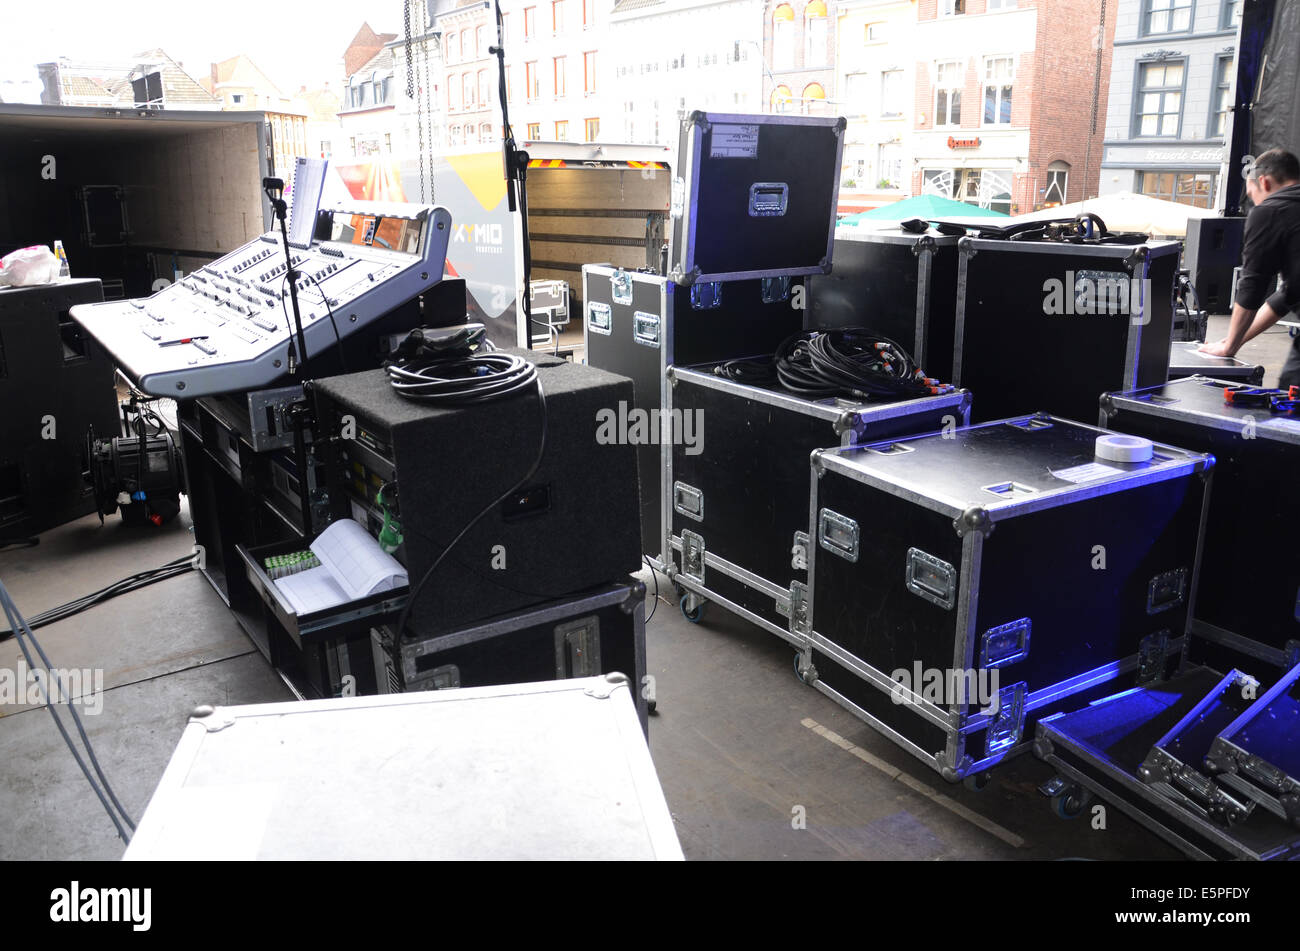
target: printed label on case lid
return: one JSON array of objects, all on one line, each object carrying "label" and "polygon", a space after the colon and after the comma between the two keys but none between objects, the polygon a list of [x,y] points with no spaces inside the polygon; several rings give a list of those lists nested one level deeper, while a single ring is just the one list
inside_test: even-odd
[{"label": "printed label on case lid", "polygon": [[1056,478],[1073,483],[1078,484],[1103,478],[1118,474],[1123,474],[1124,470],[1100,463],[1090,463],[1059,470],[1054,470],[1050,473]]},{"label": "printed label on case lid", "polygon": [[715,124],[712,129],[710,152],[710,158],[735,158],[756,159],[758,155],[759,125],[755,124]]}]

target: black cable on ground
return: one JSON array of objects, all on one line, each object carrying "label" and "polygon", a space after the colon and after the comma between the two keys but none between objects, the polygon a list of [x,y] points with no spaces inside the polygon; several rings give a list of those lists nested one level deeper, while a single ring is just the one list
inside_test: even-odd
[{"label": "black cable on ground", "polygon": [[[163,565],[122,579],[108,586],[64,604],[40,613],[25,621],[30,629],[40,628],[75,615],[89,608],[118,596],[186,573],[194,568],[192,556],[186,556]],[[12,626],[8,629],[0,632],[0,642],[14,636],[15,631]]]}]

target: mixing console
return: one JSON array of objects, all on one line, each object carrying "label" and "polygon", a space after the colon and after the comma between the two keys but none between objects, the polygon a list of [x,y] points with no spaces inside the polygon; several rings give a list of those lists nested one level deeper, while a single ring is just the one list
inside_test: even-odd
[{"label": "mixing console", "polygon": [[[289,350],[293,327],[284,244],[273,230],[147,298],[82,305],[72,308],[71,315],[110,352],[119,366],[145,394],[183,399],[268,386],[289,372]],[[298,278],[298,296],[308,360],[442,281],[452,216],[441,206],[355,202],[323,213],[310,247],[289,249]]]}]

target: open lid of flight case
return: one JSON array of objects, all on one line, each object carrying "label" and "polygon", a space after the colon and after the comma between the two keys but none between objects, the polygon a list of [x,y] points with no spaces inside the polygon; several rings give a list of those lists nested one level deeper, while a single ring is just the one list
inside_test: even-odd
[{"label": "open lid of flight case", "polygon": [[830,273],[846,119],[840,117],[718,114],[695,111],[683,120],[672,197],[672,234],[669,277],[680,285],[745,279]]}]

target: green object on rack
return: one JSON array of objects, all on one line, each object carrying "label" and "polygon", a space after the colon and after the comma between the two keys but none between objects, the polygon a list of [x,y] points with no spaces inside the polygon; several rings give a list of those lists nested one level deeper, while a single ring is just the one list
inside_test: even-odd
[{"label": "green object on rack", "polygon": [[313,552],[309,550],[267,557],[264,560],[264,567],[269,577],[274,580],[319,566],[320,562]]},{"label": "green object on rack", "polygon": [[383,525],[378,537],[379,544],[384,552],[392,554],[401,546],[403,539],[400,519],[389,507],[389,502],[385,496],[385,491],[392,483],[385,483],[380,489],[376,497],[376,504],[380,507],[383,517]]}]

